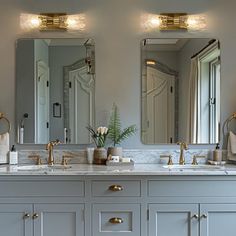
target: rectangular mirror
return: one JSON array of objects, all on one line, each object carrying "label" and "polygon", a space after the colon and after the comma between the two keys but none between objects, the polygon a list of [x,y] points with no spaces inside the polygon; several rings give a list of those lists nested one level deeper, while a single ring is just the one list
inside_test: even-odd
[{"label": "rectangular mirror", "polygon": [[218,143],[220,138],[220,45],[218,40],[207,38],[192,38],[185,39],[181,38],[161,39],[153,39],[143,39],[141,46],[142,81],[141,84],[142,121],[141,128],[141,139],[144,144],[166,144],[175,143],[178,141],[185,141],[192,144],[209,144]]},{"label": "rectangular mirror", "polygon": [[18,39],[16,46],[16,119],[17,135],[16,133],[17,142],[21,144],[29,143],[34,144],[44,144],[52,140],[58,139],[65,144],[87,144],[91,142],[89,134],[86,128],[87,125],[94,125],[95,107],[95,47],[93,39]]}]

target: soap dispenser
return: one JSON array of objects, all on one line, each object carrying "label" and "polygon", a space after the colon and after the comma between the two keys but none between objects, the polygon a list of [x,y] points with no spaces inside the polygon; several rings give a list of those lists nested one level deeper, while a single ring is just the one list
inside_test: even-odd
[{"label": "soap dispenser", "polygon": [[213,161],[217,162],[221,162],[222,160],[222,150],[220,150],[220,147],[218,142],[215,149],[213,152]]},{"label": "soap dispenser", "polygon": [[18,164],[18,152],[16,150],[14,145],[13,145],[10,152],[9,153],[9,163],[10,165],[14,165]]}]

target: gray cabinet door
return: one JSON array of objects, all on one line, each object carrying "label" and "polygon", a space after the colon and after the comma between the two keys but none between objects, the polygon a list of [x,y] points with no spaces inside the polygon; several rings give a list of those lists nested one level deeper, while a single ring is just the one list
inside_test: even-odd
[{"label": "gray cabinet door", "polygon": [[84,206],[83,204],[34,204],[34,214],[39,215],[34,218],[34,236],[84,236]]},{"label": "gray cabinet door", "polygon": [[[149,236],[198,236],[199,230],[198,232],[199,221],[197,217],[198,216],[199,208],[198,204],[149,204]],[[196,217],[195,219],[194,214]]]},{"label": "gray cabinet door", "polygon": [[0,235],[3,236],[32,236],[33,232],[32,220],[31,219],[32,208],[33,208],[31,204],[0,204]]},{"label": "gray cabinet door", "polygon": [[200,207],[200,213],[201,218],[200,222],[201,236],[235,236],[236,234],[236,204],[201,204]]},{"label": "gray cabinet door", "polygon": [[95,236],[140,236],[140,227],[141,229],[140,220],[140,204],[94,204],[92,211],[92,235]]}]

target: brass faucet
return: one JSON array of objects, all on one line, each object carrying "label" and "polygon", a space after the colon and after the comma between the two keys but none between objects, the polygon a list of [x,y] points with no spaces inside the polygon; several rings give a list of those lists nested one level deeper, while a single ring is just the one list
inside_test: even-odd
[{"label": "brass faucet", "polygon": [[53,165],[54,163],[54,157],[53,152],[54,146],[61,144],[62,143],[58,140],[54,140],[56,141],[50,141],[46,146],[46,151],[47,149],[49,154],[48,157],[48,165]]},{"label": "brass faucet", "polygon": [[179,142],[176,144],[180,145],[180,154],[179,161],[179,165],[185,165],[185,163],[184,150],[187,150],[188,148],[187,144],[184,142]]}]

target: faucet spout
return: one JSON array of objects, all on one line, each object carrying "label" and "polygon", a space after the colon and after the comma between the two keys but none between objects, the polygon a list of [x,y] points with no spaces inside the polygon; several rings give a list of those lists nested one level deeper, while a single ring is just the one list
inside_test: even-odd
[{"label": "faucet spout", "polygon": [[184,142],[179,142],[176,144],[180,145],[180,154],[179,161],[179,165],[185,165],[185,163],[184,150],[187,150],[188,148],[187,144]]},{"label": "faucet spout", "polygon": [[46,146],[46,150],[48,150],[48,165],[54,165],[55,161],[54,160],[54,156],[53,149],[54,151],[54,146],[61,144],[62,143],[58,140],[54,140],[56,141],[50,141]]}]

